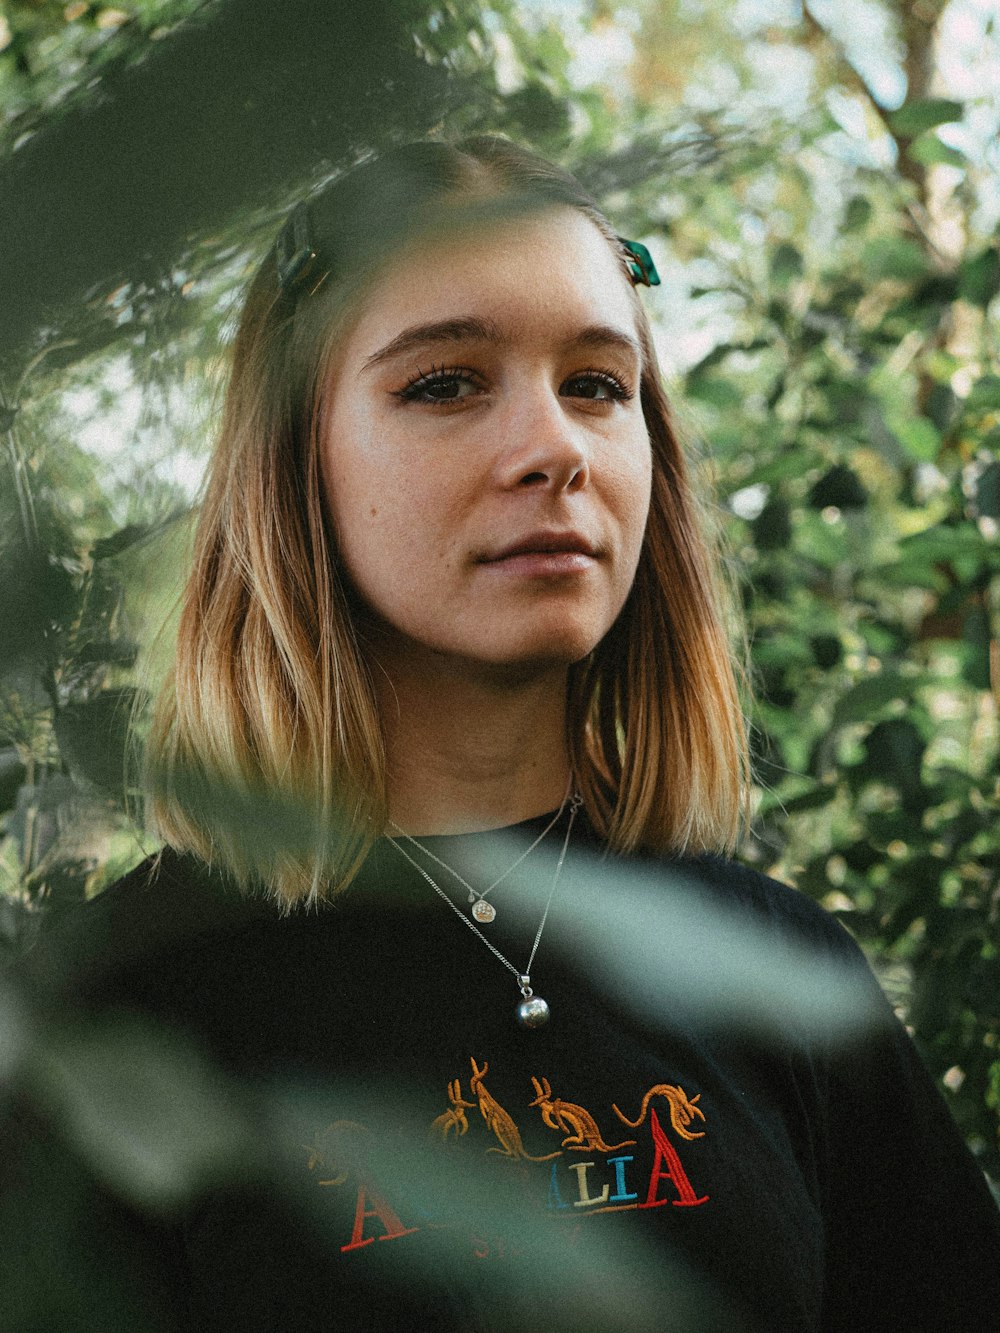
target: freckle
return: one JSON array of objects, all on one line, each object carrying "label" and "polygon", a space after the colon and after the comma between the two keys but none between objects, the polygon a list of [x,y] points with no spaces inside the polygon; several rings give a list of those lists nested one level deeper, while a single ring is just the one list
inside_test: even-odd
[{"label": "freckle", "polygon": [[374,518],[378,512],[376,507],[372,507],[370,510],[370,516]]}]

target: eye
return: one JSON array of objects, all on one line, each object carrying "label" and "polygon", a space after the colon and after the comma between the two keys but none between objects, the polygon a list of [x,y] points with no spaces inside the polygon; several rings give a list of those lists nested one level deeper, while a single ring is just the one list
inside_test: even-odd
[{"label": "eye", "polygon": [[422,403],[430,405],[448,405],[462,401],[481,391],[478,374],[467,367],[433,367],[427,372],[421,372],[402,389],[396,392],[395,396],[408,403]]},{"label": "eye", "polygon": [[634,392],[620,377],[610,371],[600,370],[592,370],[575,375],[566,380],[559,390],[563,396],[580,398],[595,401],[627,402],[634,397]]}]

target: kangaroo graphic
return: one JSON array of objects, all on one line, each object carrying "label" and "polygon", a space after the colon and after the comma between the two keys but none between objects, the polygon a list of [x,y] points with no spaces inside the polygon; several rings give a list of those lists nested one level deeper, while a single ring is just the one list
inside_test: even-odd
[{"label": "kangaroo graphic", "polygon": [[549,1080],[531,1077],[537,1096],[530,1106],[539,1108],[546,1126],[566,1135],[561,1147],[576,1151],[592,1151],[609,1152],[625,1146],[632,1146],[636,1140],[628,1140],[612,1145],[606,1143],[593,1116],[581,1106],[552,1097]]},{"label": "kangaroo graphic", "polygon": [[430,1126],[430,1134],[446,1142],[450,1133],[454,1133],[456,1137],[463,1137],[468,1131],[469,1126],[465,1113],[466,1109],[473,1109],[477,1103],[463,1100],[461,1093],[460,1080],[456,1079],[448,1084],[448,1097],[451,1104],[450,1109],[437,1116]]},{"label": "kangaroo graphic", "polygon": [[484,1086],[484,1079],[489,1067],[486,1061],[481,1070],[473,1057],[471,1063],[473,1075],[470,1081],[470,1092],[477,1097],[479,1108],[488,1128],[498,1140],[500,1147],[492,1147],[487,1151],[515,1158],[521,1158],[531,1161],[547,1161],[562,1154],[560,1150],[541,1156],[533,1156],[524,1149],[519,1131],[513,1119]]},{"label": "kangaroo graphic", "polygon": [[[322,1170],[326,1178],[318,1179],[317,1184],[326,1187],[337,1186],[345,1183],[350,1174],[350,1168],[345,1169],[341,1161],[345,1148],[349,1148],[349,1139],[369,1134],[368,1128],[357,1122],[345,1120],[334,1122],[315,1134],[312,1144],[303,1146],[308,1155],[307,1169],[311,1171]],[[356,1155],[348,1152],[348,1156]]]},{"label": "kangaroo graphic", "polygon": [[650,1088],[644,1096],[638,1118],[632,1121],[623,1114],[617,1105],[613,1105],[613,1111],[624,1124],[636,1129],[644,1123],[650,1102],[655,1095],[661,1095],[668,1101],[671,1123],[676,1133],[683,1139],[691,1140],[704,1136],[704,1131],[692,1131],[687,1128],[695,1116],[705,1122],[704,1112],[696,1105],[700,1098],[700,1093],[689,1099],[683,1089],[675,1085],[661,1084]]}]

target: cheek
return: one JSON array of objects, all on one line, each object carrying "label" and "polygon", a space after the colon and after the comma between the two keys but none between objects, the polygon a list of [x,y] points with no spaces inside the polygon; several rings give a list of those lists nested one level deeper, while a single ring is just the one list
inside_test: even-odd
[{"label": "cheek", "polygon": [[386,518],[383,500],[376,487],[368,485],[365,474],[345,465],[343,459],[327,455],[323,471],[323,484],[325,507],[341,577],[366,602],[372,601],[371,575],[379,567],[374,557],[378,550],[380,529]]},{"label": "cheek", "polygon": [[354,413],[344,412],[333,416],[324,445],[321,469],[326,510],[340,550],[345,554],[369,541],[371,530],[384,520],[386,504],[393,494],[383,473],[385,460],[377,448],[370,427]]},{"label": "cheek", "polygon": [[646,436],[626,456],[617,477],[617,505],[621,519],[625,542],[636,558],[644,536],[651,499],[652,475],[652,457]]},{"label": "cheek", "polygon": [[394,465],[390,447],[379,440],[365,441],[358,447],[329,449],[324,457],[323,482],[325,505],[342,576],[368,608],[394,624],[408,604],[419,601],[424,586],[432,585],[437,572],[436,547],[427,528],[428,496],[420,491],[419,478],[408,477],[404,468]]}]

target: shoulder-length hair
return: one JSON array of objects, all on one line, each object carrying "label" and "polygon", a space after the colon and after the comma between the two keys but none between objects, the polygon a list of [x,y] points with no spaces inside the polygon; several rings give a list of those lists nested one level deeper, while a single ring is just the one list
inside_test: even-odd
[{"label": "shoulder-length hair", "polygon": [[[251,282],[238,333],[219,440],[210,468],[182,609],[174,666],[157,703],[147,750],[147,780],[153,825],[169,844],[220,864],[242,883],[264,885],[287,906],[331,894],[349,882],[387,822],[386,751],[371,673],[321,495],[320,448],[330,408],[328,387],[344,328],[381,262],[424,228],[481,223],[485,212],[569,205],[598,226],[626,266],[627,252],[597,205],[570,174],[504,139],[482,135],[456,145],[416,143],[348,171],[308,204],[305,233],[285,230]],[[748,789],[747,744],[727,601],[668,409],[645,312],[634,297],[643,354],[641,401],[653,458],[652,501],[635,583],[615,625],[592,653],[570,669],[567,718],[569,757],[589,818],[613,852],[730,849],[738,836]],[[289,239],[317,252],[311,269],[292,287],[288,278]]]}]

